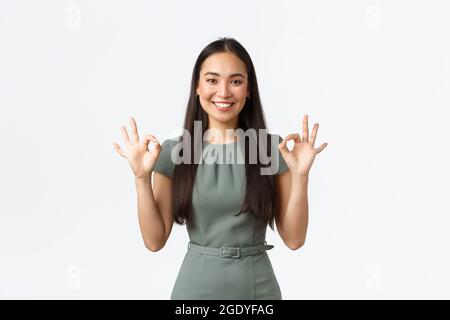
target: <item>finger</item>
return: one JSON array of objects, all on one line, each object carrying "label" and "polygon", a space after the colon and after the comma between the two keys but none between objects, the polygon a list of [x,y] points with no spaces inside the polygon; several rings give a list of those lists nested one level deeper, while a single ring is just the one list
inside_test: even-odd
[{"label": "finger", "polygon": [[287,142],[290,140],[294,140],[294,142],[296,142],[300,143],[301,142],[300,135],[297,133],[293,133],[295,134],[290,134],[285,137],[279,145],[279,149],[282,154],[284,155],[288,153],[289,153],[289,149],[287,147]]},{"label": "finger", "polygon": [[132,145],[125,127],[123,125],[121,128],[121,132],[124,140],[127,146],[128,146]]},{"label": "finger", "polygon": [[288,140],[283,139],[281,143],[280,143],[278,147],[279,147],[280,153],[283,155],[287,154],[289,151],[286,145],[287,141]]},{"label": "finger", "polygon": [[309,138],[308,121],[308,115],[304,115],[303,120],[303,141],[305,142],[309,142]]},{"label": "finger", "polygon": [[153,135],[149,134],[144,137],[144,143],[148,151],[148,146],[151,140],[152,141],[155,143],[152,151],[160,152],[162,149],[161,144],[160,146],[158,139]]},{"label": "finger", "polygon": [[161,146],[158,140],[154,135],[149,134],[144,137],[144,143],[147,147],[147,149],[150,142],[151,141],[153,141],[155,144],[155,148],[159,150],[161,147]]},{"label": "finger", "polygon": [[133,117],[130,117],[130,122],[132,131],[132,135],[134,143],[138,143],[139,141],[139,139],[137,127],[135,120]]},{"label": "finger", "polygon": [[299,143],[302,142],[300,135],[297,133],[292,133],[294,134],[290,134],[285,137],[283,141],[286,140],[286,142],[290,140],[294,140],[295,143]]},{"label": "finger", "polygon": [[148,134],[145,136],[153,138],[152,139],[152,141],[158,141],[158,139],[156,138],[157,137],[151,134]]},{"label": "finger", "polygon": [[312,130],[310,140],[309,142],[314,146],[315,141],[317,136],[317,133],[319,125],[318,123],[315,123]]},{"label": "finger", "polygon": [[316,154],[320,153],[328,144],[329,143],[324,143],[318,148],[314,150],[316,150]]},{"label": "finger", "polygon": [[113,144],[115,148],[115,149],[121,156],[126,158],[125,154],[118,144],[114,142]]}]

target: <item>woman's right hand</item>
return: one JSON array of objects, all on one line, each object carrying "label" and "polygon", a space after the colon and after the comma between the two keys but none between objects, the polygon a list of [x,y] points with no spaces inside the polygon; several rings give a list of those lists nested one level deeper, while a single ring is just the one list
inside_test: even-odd
[{"label": "woman's right hand", "polygon": [[[150,134],[145,136],[142,142],[140,142],[136,123],[132,116],[130,120],[132,132],[132,142],[130,139],[126,130],[125,126],[121,126],[121,132],[128,150],[123,151],[115,141],[113,144],[116,150],[122,157],[127,158],[130,165],[136,178],[147,178],[153,170],[157,160],[161,151],[161,146],[155,136]],[[155,143],[155,147],[153,151],[149,153],[148,146],[151,140]]]}]

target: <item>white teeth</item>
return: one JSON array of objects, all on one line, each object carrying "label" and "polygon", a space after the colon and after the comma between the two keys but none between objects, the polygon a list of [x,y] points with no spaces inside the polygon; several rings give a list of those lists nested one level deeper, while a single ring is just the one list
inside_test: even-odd
[{"label": "white teeth", "polygon": [[234,104],[232,103],[218,103],[214,102],[215,105],[222,108],[228,108],[232,106]]}]

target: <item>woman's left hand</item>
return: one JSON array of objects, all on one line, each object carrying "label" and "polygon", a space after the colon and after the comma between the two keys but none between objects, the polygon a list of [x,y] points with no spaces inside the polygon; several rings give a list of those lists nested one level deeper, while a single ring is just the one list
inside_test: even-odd
[{"label": "woman's left hand", "polygon": [[[329,143],[323,143],[320,147],[315,149],[314,145],[316,138],[319,124],[315,122],[311,133],[311,137],[309,137],[308,122],[308,115],[304,115],[303,120],[303,137],[302,139],[298,133],[288,134],[279,145],[279,149],[291,173],[308,176],[316,155],[322,151]],[[294,146],[290,152],[285,144],[290,140],[294,140]]]}]

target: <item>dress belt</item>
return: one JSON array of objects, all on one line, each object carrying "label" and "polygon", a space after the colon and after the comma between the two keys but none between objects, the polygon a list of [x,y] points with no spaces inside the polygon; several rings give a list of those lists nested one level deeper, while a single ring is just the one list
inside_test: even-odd
[{"label": "dress belt", "polygon": [[201,253],[210,255],[219,256],[223,258],[233,258],[238,259],[242,256],[246,256],[259,254],[271,249],[275,247],[272,245],[267,245],[266,241],[263,242],[265,243],[254,246],[246,247],[225,247],[217,248],[201,246],[190,242],[188,244],[188,250],[192,250]]}]

